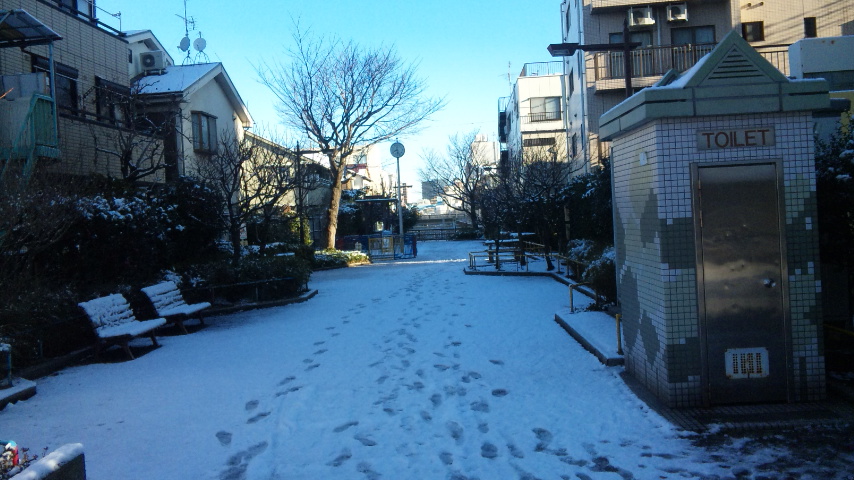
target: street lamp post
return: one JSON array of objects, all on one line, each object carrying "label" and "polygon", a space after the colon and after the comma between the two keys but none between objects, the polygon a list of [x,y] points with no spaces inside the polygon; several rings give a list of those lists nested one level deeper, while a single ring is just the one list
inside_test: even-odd
[{"label": "street lamp post", "polygon": [[402,194],[400,172],[400,158],[405,154],[405,148],[398,140],[392,145],[390,149],[391,154],[397,159],[397,187],[398,209],[399,229],[399,233],[401,237],[401,242],[403,242],[404,237],[403,224],[402,201]]},{"label": "street lamp post", "polygon": [[547,48],[552,57],[561,57],[572,56],[578,51],[598,52],[599,51],[622,51],[624,59],[624,71],[626,94],[627,99],[633,94],[632,82],[633,68],[632,64],[631,51],[642,44],[639,42],[629,42],[630,34],[627,21],[625,19],[623,29],[623,42],[610,44],[589,44],[583,45],[576,43],[570,43],[550,44]]}]

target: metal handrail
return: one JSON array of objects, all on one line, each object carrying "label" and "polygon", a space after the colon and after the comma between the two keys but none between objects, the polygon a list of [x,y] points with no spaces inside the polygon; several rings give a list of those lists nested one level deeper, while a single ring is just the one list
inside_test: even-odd
[{"label": "metal handrail", "polygon": [[[672,69],[682,72],[694,66],[702,57],[710,52],[716,47],[717,43],[707,43],[703,44],[669,45],[640,47],[631,52],[633,78],[660,76]],[[609,51],[607,52],[591,52],[594,66],[594,79],[599,80],[619,80],[625,78],[623,51]],[[785,75],[789,73],[788,60],[788,50],[786,45],[755,46],[757,52]]]},{"label": "metal handrail", "polygon": [[35,93],[30,100],[30,106],[21,127],[16,137],[2,170],[0,170],[0,179],[4,178],[14,159],[25,159],[22,168],[21,183],[25,185],[35,169],[36,161],[39,156],[35,152],[42,147],[52,149],[58,148],[58,136],[55,126],[55,103],[51,97]]}]

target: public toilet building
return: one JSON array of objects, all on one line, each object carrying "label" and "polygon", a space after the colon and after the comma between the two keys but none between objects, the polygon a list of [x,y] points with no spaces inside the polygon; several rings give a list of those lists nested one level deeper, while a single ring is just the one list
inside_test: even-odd
[{"label": "public toilet building", "polygon": [[600,118],[600,134],[611,142],[612,177],[618,295],[622,310],[626,370],[671,407],[764,402],[801,402],[823,399],[825,391],[814,155],[813,112],[830,107],[827,83],[822,79],[793,81],[784,76],[733,31],[709,54],[683,75],[671,71],[652,87],[644,89],[606,113]]}]

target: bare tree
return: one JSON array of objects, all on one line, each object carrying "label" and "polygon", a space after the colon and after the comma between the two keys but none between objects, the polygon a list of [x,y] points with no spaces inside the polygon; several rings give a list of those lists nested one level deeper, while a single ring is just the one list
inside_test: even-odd
[{"label": "bare tree", "polygon": [[327,212],[327,248],[334,248],[343,177],[347,158],[357,147],[366,147],[415,131],[422,122],[443,107],[445,100],[425,97],[425,84],[416,74],[415,65],[401,61],[393,47],[363,47],[353,42],[313,36],[301,31],[298,25],[294,37],[295,45],[288,53],[288,62],[264,64],[256,69],[262,83],[272,90],[279,102],[278,110],[285,123],[306,135],[328,159],[332,179],[331,196]]},{"label": "bare tree", "polygon": [[145,96],[141,94],[139,85],[135,85],[130,88],[103,82],[83,94],[83,102],[92,101],[96,123],[90,123],[89,127],[94,149],[94,162],[98,161],[101,155],[117,163],[123,180],[132,183],[155,174],[168,168],[166,145],[167,136],[175,132],[176,113],[150,106]]},{"label": "bare tree", "polygon": [[248,135],[239,140],[225,134],[220,136],[220,141],[216,153],[206,159],[199,159],[197,176],[204,182],[218,189],[223,199],[222,220],[226,227],[233,252],[233,263],[239,262],[241,246],[241,230],[249,220],[256,216],[263,216],[280,207],[280,203],[294,187],[296,179],[293,167],[293,160],[289,152],[282,148],[270,148]]},{"label": "bare tree", "polygon": [[565,156],[559,146],[525,149],[518,179],[521,205],[526,223],[536,231],[544,247],[548,270],[554,269],[550,256],[553,246],[565,244],[567,240],[563,236],[564,207],[566,203],[567,190],[573,175],[578,168],[575,164],[564,160]]},{"label": "bare tree", "polygon": [[469,218],[473,228],[479,228],[479,198],[485,188],[494,177],[492,172],[496,167],[486,151],[476,145],[477,131],[450,136],[446,154],[443,156],[431,151],[422,156],[423,167],[419,172],[421,180],[427,182],[436,182],[438,193],[448,207],[466,214]]}]

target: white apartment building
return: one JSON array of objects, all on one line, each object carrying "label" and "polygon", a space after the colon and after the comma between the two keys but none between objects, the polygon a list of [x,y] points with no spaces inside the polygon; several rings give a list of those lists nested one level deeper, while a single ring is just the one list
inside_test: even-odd
[{"label": "white apartment building", "polygon": [[[790,75],[788,64],[788,46],[803,38],[854,35],[854,0],[780,0],[770,1],[720,0],[688,0],[677,2],[661,0],[564,0],[561,6],[563,42],[585,45],[621,43],[624,20],[628,22],[631,42],[642,43],[631,55],[633,75],[632,86],[635,91],[651,85],[670,69],[685,71],[711,50],[728,32],[735,29],[764,57],[786,75]],[[579,138],[579,153],[587,164],[595,165],[608,154],[608,143],[599,141],[598,120],[601,115],[625,99],[625,76],[623,52],[579,52],[564,58],[564,71],[567,76],[567,94],[566,98],[567,138]]]},{"label": "white apartment building", "polygon": [[499,142],[501,143],[500,168],[507,168],[510,162],[520,162],[529,151],[547,152],[560,158],[573,159],[571,152],[567,150],[565,133],[567,129],[564,100],[567,96],[566,84],[561,62],[526,63],[512,88],[511,96],[499,98]]}]

